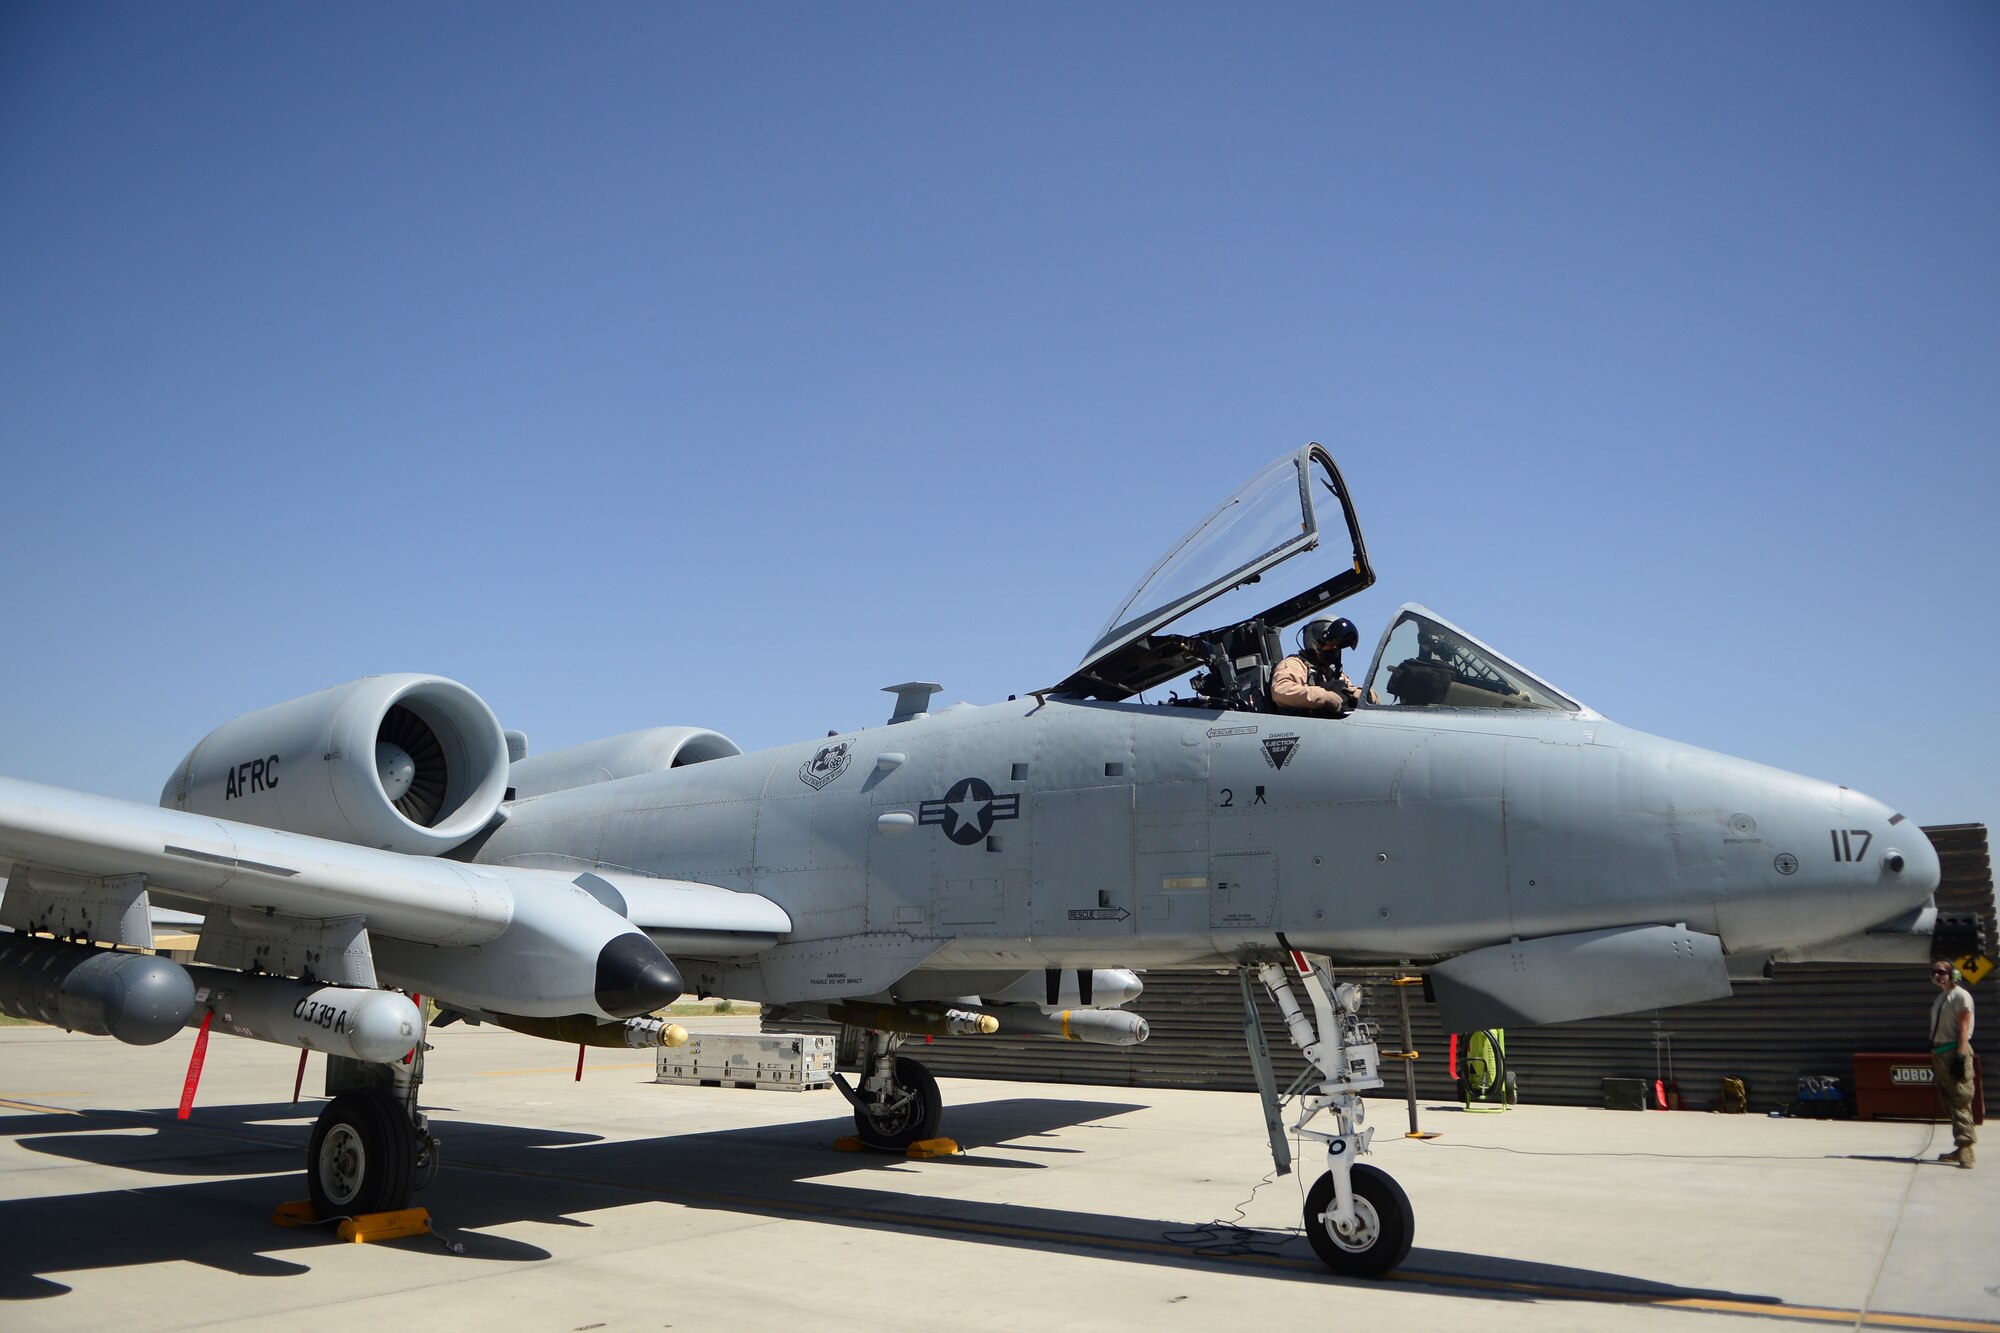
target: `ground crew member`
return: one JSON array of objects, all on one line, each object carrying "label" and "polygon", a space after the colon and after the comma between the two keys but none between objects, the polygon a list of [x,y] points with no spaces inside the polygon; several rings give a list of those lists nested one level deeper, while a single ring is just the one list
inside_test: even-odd
[{"label": "ground crew member", "polygon": [[1939,960],[1932,963],[1932,980],[1941,990],[1932,1007],[1930,1032],[1934,1082],[1952,1122],[1954,1149],[1937,1159],[1969,1170],[1975,1163],[1976,1131],[1973,1124],[1974,1066],[1971,1045],[1975,1009],[1969,992],[1960,984],[1956,968],[1949,961]]}]

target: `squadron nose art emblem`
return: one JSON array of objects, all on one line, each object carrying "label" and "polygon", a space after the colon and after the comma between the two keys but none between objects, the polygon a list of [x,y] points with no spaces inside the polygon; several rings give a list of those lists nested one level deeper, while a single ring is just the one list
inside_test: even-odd
[{"label": "squadron nose art emblem", "polygon": [[840,741],[820,748],[799,770],[799,779],[816,790],[822,788],[846,771],[851,761],[851,741]]},{"label": "squadron nose art emblem", "polygon": [[1019,818],[1019,794],[996,795],[990,786],[979,778],[969,777],[954,784],[943,799],[921,802],[919,821],[922,825],[939,825],[954,843],[967,846],[977,844],[989,835],[995,821]]}]

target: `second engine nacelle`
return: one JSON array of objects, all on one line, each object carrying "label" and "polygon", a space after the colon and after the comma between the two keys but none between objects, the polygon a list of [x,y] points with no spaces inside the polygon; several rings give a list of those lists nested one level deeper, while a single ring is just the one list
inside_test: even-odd
[{"label": "second engine nacelle", "polygon": [[365,678],[245,715],[216,729],[194,748],[168,781],[160,799],[164,807],[408,854],[434,855],[449,851],[485,828],[507,793],[509,757],[505,734],[492,710],[467,687],[436,675],[398,674]]}]

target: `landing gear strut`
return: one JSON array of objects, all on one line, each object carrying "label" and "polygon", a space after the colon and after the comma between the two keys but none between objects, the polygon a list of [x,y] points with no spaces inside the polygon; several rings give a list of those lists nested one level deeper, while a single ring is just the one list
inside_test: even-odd
[{"label": "landing gear strut", "polygon": [[861,1029],[848,1029],[857,1033],[861,1079],[858,1089],[852,1087],[836,1072],[835,1083],[853,1106],[857,1135],[868,1148],[901,1153],[913,1144],[937,1136],[942,1114],[942,1098],[935,1079],[919,1061],[895,1054],[904,1039],[900,1034]]},{"label": "landing gear strut", "polygon": [[408,1065],[371,1063],[329,1055],[325,1089],[333,1098],[315,1122],[306,1156],[308,1194],[315,1214],[321,1219],[399,1210],[407,1207],[412,1190],[428,1184],[437,1167],[438,1142],[428,1131],[427,1119],[416,1109],[424,1056],[420,1045]]},{"label": "landing gear strut", "polygon": [[[1290,1036],[1322,1080],[1300,1100],[1295,1132],[1326,1144],[1328,1169],[1310,1189],[1304,1209],[1304,1228],[1315,1253],[1334,1273],[1376,1277],[1396,1267],[1407,1256],[1414,1234],[1413,1211],[1405,1193],[1384,1171],[1356,1161],[1368,1148],[1374,1130],[1361,1128],[1366,1116],[1359,1092],[1383,1085],[1378,1072],[1379,1052],[1371,1030],[1359,1017],[1361,990],[1352,984],[1335,986],[1326,962],[1288,948],[1291,965],[1306,988],[1314,1015],[1308,1019],[1293,993],[1290,975],[1282,965],[1266,963],[1244,968],[1246,1006],[1252,1002],[1247,977],[1252,971],[1283,1013]],[[1252,1010],[1246,1016],[1252,1054],[1273,1135],[1274,1156],[1281,1174],[1290,1171],[1289,1155],[1276,1126],[1280,1102]],[[1333,1113],[1332,1130],[1307,1127],[1322,1110]]]}]

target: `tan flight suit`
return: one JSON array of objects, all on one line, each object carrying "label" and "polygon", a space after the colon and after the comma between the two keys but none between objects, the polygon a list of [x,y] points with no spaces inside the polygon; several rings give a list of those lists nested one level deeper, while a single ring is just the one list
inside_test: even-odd
[{"label": "tan flight suit", "polygon": [[1333,682],[1336,688],[1325,688],[1316,682],[1321,676],[1301,656],[1293,655],[1285,658],[1274,671],[1270,691],[1273,705],[1283,711],[1315,713],[1341,718],[1352,711],[1359,699],[1359,691],[1344,672],[1338,673]]},{"label": "tan flight suit", "polygon": [[1973,1079],[1974,1063],[1970,1055],[1963,1056],[1963,1078],[1952,1078],[1952,1067],[1960,1060],[1959,1031],[1961,1015],[1965,1016],[1969,1028],[1973,1005],[1971,995],[1961,986],[1954,984],[1951,989],[1940,994],[1933,1004],[1931,1014],[1932,1057],[1935,1085],[1952,1123],[1954,1151],[1945,1158],[1966,1167],[1974,1165],[1977,1136],[1972,1113],[1975,1094]]}]

